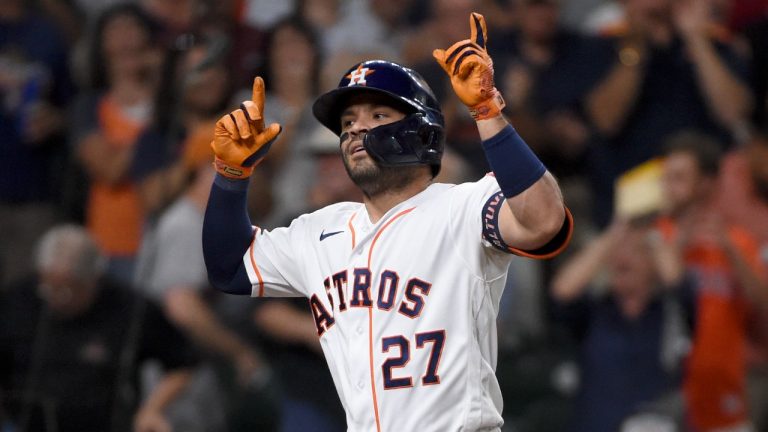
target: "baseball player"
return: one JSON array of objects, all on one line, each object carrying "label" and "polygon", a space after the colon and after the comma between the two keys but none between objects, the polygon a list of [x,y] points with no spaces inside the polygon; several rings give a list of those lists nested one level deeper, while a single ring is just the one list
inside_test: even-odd
[{"label": "baseball player", "polygon": [[470,15],[471,37],[443,50],[435,50],[434,56],[450,77],[454,90],[475,118],[482,144],[493,172],[476,182],[457,185],[432,182],[440,167],[445,127],[438,102],[424,80],[414,71],[389,61],[371,60],[352,66],[336,88],[318,97],[312,109],[317,119],[340,137],[340,153],[350,177],[364,193],[363,203],[342,202],[296,218],[288,227],[267,231],[251,226],[245,209],[248,177],[282,129],[278,124],[263,124],[264,82],[256,77],[252,99],[216,123],[213,145],[218,173],[213,185],[204,227],[204,251],[210,279],[221,291],[254,296],[306,296],[320,341],[345,412],[349,431],[500,431],[502,400],[496,377],[496,315],[510,260],[516,255],[537,258],[553,257],[566,246],[573,227],[556,181],[501,114],[505,102],[494,86],[492,62],[486,51],[486,27],[482,14]]}]

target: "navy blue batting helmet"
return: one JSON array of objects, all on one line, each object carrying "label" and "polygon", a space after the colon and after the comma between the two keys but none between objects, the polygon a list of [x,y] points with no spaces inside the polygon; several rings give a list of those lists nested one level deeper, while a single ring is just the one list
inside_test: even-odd
[{"label": "navy blue batting helmet", "polygon": [[339,83],[338,87],[320,96],[313,105],[313,114],[323,125],[339,135],[341,131],[341,113],[346,107],[350,97],[366,92],[384,96],[394,107],[404,112],[407,116],[399,121],[374,128],[366,134],[363,144],[367,152],[382,165],[407,165],[426,164],[432,166],[434,176],[439,170],[445,140],[444,119],[434,93],[423,78],[415,71],[392,62],[381,60],[369,60],[355,65],[347,71]]}]

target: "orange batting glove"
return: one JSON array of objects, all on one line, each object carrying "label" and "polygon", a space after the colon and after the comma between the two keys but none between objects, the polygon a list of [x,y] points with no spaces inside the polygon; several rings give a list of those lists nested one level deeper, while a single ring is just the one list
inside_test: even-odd
[{"label": "orange batting glove", "polygon": [[504,100],[494,85],[494,73],[492,60],[486,51],[487,33],[486,25],[483,15],[473,12],[470,16],[470,23],[471,33],[470,38],[457,42],[446,50],[439,49],[433,50],[433,56],[449,76],[454,90],[461,101],[469,107],[470,113],[475,120],[483,120],[498,116],[505,105]]},{"label": "orange batting glove", "polygon": [[264,83],[262,77],[255,77],[253,85],[252,100],[243,102],[238,109],[222,117],[216,124],[214,130],[214,138],[211,145],[215,155],[214,165],[217,171],[224,176],[236,179],[248,178],[252,173],[254,168],[264,157],[272,144],[282,130],[281,126],[275,122],[266,129],[263,116],[265,95],[264,90]]}]

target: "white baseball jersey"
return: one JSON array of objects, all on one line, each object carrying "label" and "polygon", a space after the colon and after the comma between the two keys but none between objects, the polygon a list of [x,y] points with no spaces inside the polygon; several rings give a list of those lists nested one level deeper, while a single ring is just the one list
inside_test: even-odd
[{"label": "white baseball jersey", "polygon": [[491,220],[485,212],[489,202],[502,199],[495,177],[489,175],[477,182],[458,185],[435,184],[387,212],[376,224],[372,224],[362,203],[338,203],[298,218],[288,227],[267,231],[257,230],[244,259],[253,288],[253,296],[307,296],[323,350],[345,411],[349,431],[463,431],[498,430],[502,424],[502,397],[495,374],[497,346],[496,323],[499,301],[512,255],[495,249],[482,236],[483,226]]}]

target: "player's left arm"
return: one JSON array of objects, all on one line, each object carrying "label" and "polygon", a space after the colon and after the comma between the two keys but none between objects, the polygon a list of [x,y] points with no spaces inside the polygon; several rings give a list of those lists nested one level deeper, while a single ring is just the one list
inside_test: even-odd
[{"label": "player's left arm", "polygon": [[533,251],[545,246],[560,233],[563,228],[570,223],[559,186],[555,178],[543,165],[501,114],[493,118],[477,121],[478,129],[491,167],[505,197],[506,205],[500,206],[500,213],[498,217],[498,231],[507,246],[520,251]]},{"label": "player's left arm", "polygon": [[484,16],[473,12],[470,16],[471,38],[457,42],[446,50],[437,49],[433,53],[434,57],[449,76],[455,93],[469,109],[470,113],[476,121],[486,157],[506,200],[506,205],[497,206],[499,215],[493,219],[494,231],[491,236],[500,236],[503,248],[520,254],[541,257],[557,253],[569,241],[571,230],[571,218],[564,205],[562,195],[556,180],[503,116],[504,100],[494,84],[493,63],[486,50],[487,32]]},{"label": "player's left arm", "polygon": [[240,108],[222,117],[216,124],[211,145],[215,155],[214,167],[217,171],[206,208],[202,234],[203,254],[210,282],[218,290],[235,294],[252,294],[252,286],[243,261],[243,257],[251,244],[254,234],[247,210],[247,193],[250,175],[267,153],[282,129],[276,122],[266,127],[264,119],[265,88],[262,77],[255,77],[251,101],[243,101]]}]

